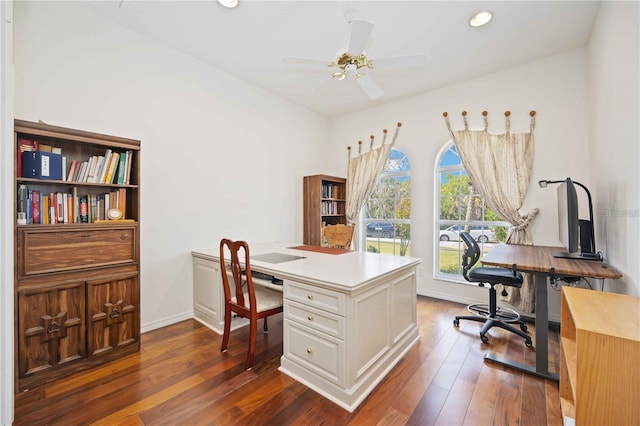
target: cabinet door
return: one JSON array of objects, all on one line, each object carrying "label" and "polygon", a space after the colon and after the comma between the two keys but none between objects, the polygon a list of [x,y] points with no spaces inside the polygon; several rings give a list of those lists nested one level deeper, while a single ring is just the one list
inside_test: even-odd
[{"label": "cabinet door", "polygon": [[224,299],[220,271],[220,264],[212,260],[193,257],[194,289],[194,314],[196,318],[210,327],[221,332],[224,320]]},{"label": "cabinet door", "polygon": [[54,370],[63,368],[76,360],[86,358],[85,331],[85,288],[82,282],[18,291],[18,354],[19,378],[25,378],[34,375],[54,374]]},{"label": "cabinet door", "polygon": [[88,353],[89,357],[103,355],[114,352],[120,348],[134,344],[139,344],[139,278],[137,273],[135,274],[112,278],[108,280],[99,280],[87,282]]}]

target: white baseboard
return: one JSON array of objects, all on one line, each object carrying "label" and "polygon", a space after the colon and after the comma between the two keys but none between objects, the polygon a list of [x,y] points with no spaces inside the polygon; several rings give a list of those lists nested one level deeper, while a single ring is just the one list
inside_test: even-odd
[{"label": "white baseboard", "polygon": [[150,331],[170,325],[189,319],[194,318],[193,311],[183,312],[184,313],[174,315],[170,317],[163,318],[159,320],[144,324],[141,324],[141,333],[149,332]]},{"label": "white baseboard", "polygon": [[[487,303],[487,300],[478,300],[478,299],[462,297],[449,294],[450,293],[435,292],[422,289],[418,289],[418,295],[459,303],[466,305],[477,303]],[[560,316],[550,312],[548,320],[551,322],[560,322]],[[535,318],[535,313],[527,313],[523,316]]]}]

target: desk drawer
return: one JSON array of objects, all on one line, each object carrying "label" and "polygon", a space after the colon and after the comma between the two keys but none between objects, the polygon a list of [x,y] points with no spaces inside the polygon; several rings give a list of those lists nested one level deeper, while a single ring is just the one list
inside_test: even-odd
[{"label": "desk drawer", "polygon": [[285,317],[284,322],[284,347],[286,351],[284,355],[292,361],[322,377],[338,385],[342,386],[344,381],[345,351],[343,341],[313,330],[292,321]]},{"label": "desk drawer", "polygon": [[304,284],[288,280],[284,280],[284,297],[291,300],[332,313],[343,316],[345,315],[346,297],[343,293]]},{"label": "desk drawer", "polygon": [[36,229],[19,230],[18,263],[18,272],[20,276],[26,276],[40,274],[93,268],[103,266],[111,266],[137,262],[137,227],[131,227],[96,229],[79,226],[75,229],[58,230],[42,226]]},{"label": "desk drawer", "polygon": [[345,318],[341,316],[329,313],[325,311],[292,301],[288,301],[284,307],[284,317],[305,325],[315,330],[326,333],[334,337],[345,340]]}]

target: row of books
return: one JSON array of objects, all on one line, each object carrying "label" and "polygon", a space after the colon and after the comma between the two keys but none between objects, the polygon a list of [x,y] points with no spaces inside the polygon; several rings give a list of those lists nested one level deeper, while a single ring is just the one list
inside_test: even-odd
[{"label": "row of books", "polygon": [[[131,150],[120,153],[107,149],[105,155],[95,156],[91,156],[88,160],[81,162],[73,159],[65,176],[63,172],[63,180],[71,182],[81,182],[115,184],[130,184],[130,179],[132,158],[133,154]],[[64,170],[66,168],[63,164]]]},{"label": "row of books", "polygon": [[129,150],[124,152],[114,152],[110,149],[106,149],[105,154],[91,156],[85,161],[74,160],[67,164],[67,157],[63,155],[61,148],[43,144],[36,140],[19,137],[18,142],[18,156],[17,160],[18,176],[51,179],[48,173],[45,175],[40,168],[48,168],[48,166],[41,166],[36,158],[35,169],[23,170],[24,157],[22,153],[37,151],[51,153],[58,162],[58,175],[53,178],[69,182],[88,183],[121,184],[128,185],[130,180],[133,152]]},{"label": "row of books", "polygon": [[340,187],[338,184],[328,183],[323,183],[322,188],[322,198],[341,198],[340,195]]},{"label": "row of books", "polygon": [[338,201],[322,201],[321,204],[321,214],[324,215],[331,215],[344,214],[341,210],[343,203],[342,203]]},{"label": "row of books", "polygon": [[126,218],[126,190],[123,188],[103,194],[90,194],[79,196],[75,187],[69,192],[54,192],[46,194],[39,190],[29,188],[25,185],[18,185],[18,224],[58,224],[93,223],[98,220],[108,220],[107,212],[111,209],[116,208],[122,212],[122,218]]}]

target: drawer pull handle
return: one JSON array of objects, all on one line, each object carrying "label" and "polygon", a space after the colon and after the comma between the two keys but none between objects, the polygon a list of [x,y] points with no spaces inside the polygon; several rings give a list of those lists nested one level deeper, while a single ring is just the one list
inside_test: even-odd
[{"label": "drawer pull handle", "polygon": [[116,308],[114,308],[110,314],[110,318],[114,319],[119,317],[120,315],[120,311]]},{"label": "drawer pull handle", "polygon": [[59,323],[55,321],[53,321],[48,327],[47,332],[50,334],[52,334],[60,332],[60,328],[61,330]]},{"label": "drawer pull handle", "polygon": [[308,320],[311,321],[313,320],[313,316],[312,315],[308,315]]},{"label": "drawer pull handle", "polygon": [[309,300],[313,300],[313,294],[308,294],[307,297]]},{"label": "drawer pull handle", "polygon": [[308,354],[312,354],[313,350],[311,348],[307,348],[306,351]]}]

